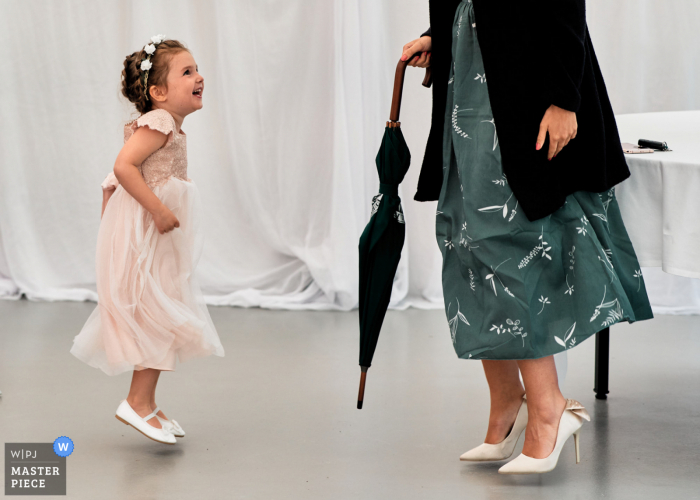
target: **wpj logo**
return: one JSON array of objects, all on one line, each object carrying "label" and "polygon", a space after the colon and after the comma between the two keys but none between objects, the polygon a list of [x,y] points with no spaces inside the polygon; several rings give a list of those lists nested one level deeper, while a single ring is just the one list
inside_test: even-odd
[{"label": "wpj logo", "polygon": [[60,437],[53,443],[5,443],[5,495],[66,495],[66,457],[72,453],[74,448],[73,442],[68,437]]}]

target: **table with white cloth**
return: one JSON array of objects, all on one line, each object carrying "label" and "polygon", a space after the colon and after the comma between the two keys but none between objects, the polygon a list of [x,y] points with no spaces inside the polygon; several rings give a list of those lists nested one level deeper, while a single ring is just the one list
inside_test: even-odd
[{"label": "table with white cloth", "polygon": [[[644,275],[649,290],[648,273],[654,281],[672,287],[675,280],[683,284],[689,298],[700,298],[700,281],[686,278],[700,278],[700,224],[697,220],[700,207],[700,111],[682,111],[620,115],[616,117],[621,141],[634,144],[640,139],[667,142],[670,151],[625,154],[632,176],[616,187],[616,194],[624,222],[642,268],[659,268],[668,274],[663,277],[655,274],[655,269]],[[609,330],[605,329],[596,335],[596,361],[595,386],[596,398],[605,399],[608,391],[609,345]],[[684,307],[672,308],[668,312],[676,312]]]}]

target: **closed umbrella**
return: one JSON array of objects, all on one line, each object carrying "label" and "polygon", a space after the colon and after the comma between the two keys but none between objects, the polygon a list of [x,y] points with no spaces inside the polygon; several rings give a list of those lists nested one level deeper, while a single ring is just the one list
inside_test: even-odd
[{"label": "closed umbrella", "polygon": [[[409,168],[411,155],[400,128],[399,118],[405,72],[408,62],[399,61],[396,72],[390,120],[386,125],[384,136],[376,160],[380,183],[379,194],[373,198],[371,218],[360,239],[359,247],[360,283],[359,293],[360,345],[359,363],[361,367],[361,377],[357,408],[362,409],[367,370],[371,365],[381,328],[389,303],[394,279],[400,258],[405,238],[405,223],[398,188]],[[428,68],[423,85],[429,87],[431,82],[430,69]]]}]

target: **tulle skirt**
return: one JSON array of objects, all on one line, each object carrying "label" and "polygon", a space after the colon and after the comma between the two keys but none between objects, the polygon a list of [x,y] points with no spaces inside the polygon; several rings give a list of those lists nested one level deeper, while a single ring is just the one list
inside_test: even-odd
[{"label": "tulle skirt", "polygon": [[162,370],[174,370],[176,362],[209,355],[224,356],[224,351],[193,272],[201,254],[203,240],[200,230],[201,209],[198,191],[194,184],[173,177],[163,185],[154,188],[153,192],[178,218],[181,226],[165,234],[159,234],[151,215],[119,185],[107,204],[99,229],[96,261],[98,304],[81,331],[75,338],[71,353],[81,360],[112,375],[136,369],[152,368]]}]

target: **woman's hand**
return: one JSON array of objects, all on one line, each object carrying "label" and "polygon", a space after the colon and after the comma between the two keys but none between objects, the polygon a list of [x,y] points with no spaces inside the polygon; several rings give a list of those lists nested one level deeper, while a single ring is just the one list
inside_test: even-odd
[{"label": "woman's hand", "polygon": [[180,224],[178,220],[175,216],[165,205],[161,204],[158,210],[154,211],[152,214],[154,222],[160,234],[167,233],[175,228],[179,228]]},{"label": "woman's hand", "polygon": [[[409,61],[408,65],[415,67],[426,68],[430,66],[431,53],[432,47],[432,38],[429,36],[424,36],[406,44],[403,48],[403,53],[400,61]],[[418,53],[423,52],[420,56],[414,58],[414,54]]]},{"label": "woman's hand", "polygon": [[539,133],[537,139],[536,150],[540,150],[543,146],[545,142],[547,133],[549,133],[549,142],[548,161],[554,157],[568,144],[570,140],[575,138],[577,134],[577,126],[576,113],[551,105],[545,113],[540,125]]}]

